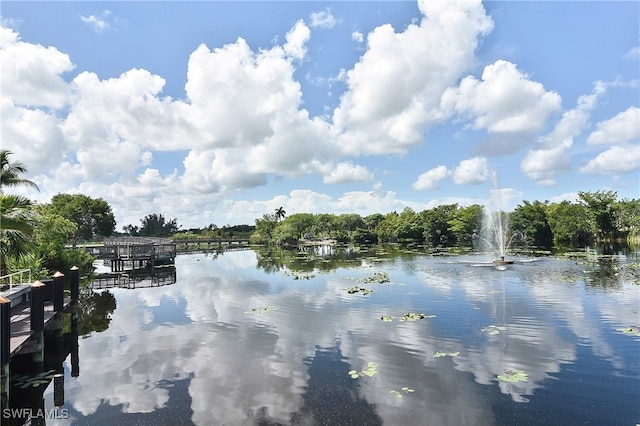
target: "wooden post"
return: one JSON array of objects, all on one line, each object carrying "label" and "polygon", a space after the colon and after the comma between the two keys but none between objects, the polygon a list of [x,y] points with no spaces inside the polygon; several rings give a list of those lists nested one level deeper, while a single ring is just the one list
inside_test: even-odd
[{"label": "wooden post", "polygon": [[31,338],[33,347],[37,349],[33,353],[33,361],[36,363],[42,363],[44,359],[44,301],[45,299],[44,294],[46,287],[41,281],[36,281],[31,287],[30,329],[34,332]]},{"label": "wooden post", "polygon": [[71,297],[72,301],[77,301],[79,297],[79,268],[76,266],[72,266],[70,274],[70,289]]},{"label": "wooden post", "polygon": [[31,287],[31,298],[30,321],[30,329],[33,331],[44,331],[44,294],[45,285],[40,281],[36,281]]},{"label": "wooden post", "polygon": [[10,314],[11,300],[0,296],[0,348],[1,362],[2,366],[9,363],[10,353]]},{"label": "wooden post", "polygon": [[55,312],[62,312],[64,308],[64,274],[58,271],[53,275],[53,304]]},{"label": "wooden post", "polygon": [[[10,374],[9,375],[10,355],[10,336],[11,332],[10,321],[10,314],[11,300],[0,296],[0,346],[1,364],[0,391],[4,402],[5,398],[8,402],[9,382]],[[3,403],[1,408],[5,408]]]}]

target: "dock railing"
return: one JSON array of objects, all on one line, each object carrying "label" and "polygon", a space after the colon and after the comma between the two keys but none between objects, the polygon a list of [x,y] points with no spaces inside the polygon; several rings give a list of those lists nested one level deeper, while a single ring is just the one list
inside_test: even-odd
[{"label": "dock railing", "polygon": [[[6,275],[0,276],[0,291],[5,292],[11,293],[14,286],[18,286],[22,284],[31,284],[31,269],[25,269]],[[24,280],[25,274],[28,278],[26,281]]]}]

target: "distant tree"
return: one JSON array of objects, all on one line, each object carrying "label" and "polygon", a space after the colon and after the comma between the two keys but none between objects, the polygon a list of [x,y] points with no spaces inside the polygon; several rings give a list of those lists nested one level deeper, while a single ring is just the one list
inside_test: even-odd
[{"label": "distant tree", "polygon": [[122,227],[123,232],[129,236],[138,236],[139,234],[139,227],[134,225],[129,224]]},{"label": "distant tree", "polygon": [[255,220],[256,229],[254,235],[253,240],[257,242],[268,243],[272,239],[273,233],[275,229],[277,224],[276,219],[274,214],[265,214],[260,218]]},{"label": "distant tree", "polygon": [[179,231],[179,227],[175,218],[167,221],[163,215],[154,213],[146,216],[141,220],[141,226],[138,233],[140,236],[159,237],[168,237]]},{"label": "distant tree", "polygon": [[396,226],[396,231],[397,235],[400,240],[412,240],[420,242],[423,241],[424,235],[424,227],[422,217],[411,208],[409,207],[405,207],[399,216]]},{"label": "distant tree", "polygon": [[314,216],[314,222],[312,230],[315,234],[319,235],[324,238],[330,237],[332,232],[336,229],[336,217],[332,214],[322,213]]},{"label": "distant tree", "polygon": [[275,209],[275,216],[276,222],[277,222],[285,218],[286,214],[285,209],[284,211],[283,207],[280,207]]},{"label": "distant tree", "polygon": [[77,224],[57,214],[53,210],[41,205],[36,207],[37,213],[34,230],[34,243],[36,244],[38,255],[42,257],[47,267],[52,270],[50,263],[57,259],[64,250],[66,245],[70,242],[77,229]]},{"label": "distant tree", "polygon": [[517,206],[509,215],[509,226],[511,235],[519,232],[522,235],[525,242],[530,245],[547,249],[551,249],[553,242],[553,235],[547,217],[547,208],[546,204],[539,201],[530,202],[525,200],[522,204]]},{"label": "distant tree", "polygon": [[9,186],[25,185],[33,188],[39,190],[38,186],[33,182],[22,178],[19,176],[27,172],[27,170],[23,163],[15,161],[16,162],[11,162],[9,158],[12,152],[5,150],[0,150],[0,192],[2,187]]},{"label": "distant tree", "polygon": [[448,222],[451,231],[455,237],[458,245],[468,247],[473,245],[474,241],[474,236],[481,234],[485,212],[483,206],[476,204],[470,206],[456,209],[452,214],[452,216]]},{"label": "distant tree", "polygon": [[312,214],[308,213],[298,213],[290,216],[283,222],[280,224],[287,224],[291,229],[296,239],[304,238],[303,237],[305,233],[311,232],[312,228],[314,224],[314,218]]},{"label": "distant tree", "polygon": [[614,218],[615,226],[618,232],[634,236],[640,234],[640,199],[629,200],[625,199],[614,204]]},{"label": "distant tree", "polygon": [[399,217],[398,213],[394,211],[387,214],[377,224],[375,233],[377,233],[378,241],[383,242],[396,242],[398,238],[398,227]]},{"label": "distant tree", "polygon": [[448,205],[441,205],[431,209],[421,212],[422,219],[424,224],[424,241],[433,247],[443,246],[446,247],[456,245],[456,237],[450,227],[449,223],[455,216],[457,209],[457,204],[450,204]]},{"label": "distant tree", "polygon": [[110,236],[115,229],[116,223],[115,218],[110,205],[104,200],[100,198],[95,199],[82,194],[57,194],[52,199],[47,208],[51,209],[54,213],[63,217],[75,223],[77,227],[76,231],[72,237],[72,243],[75,248],[79,239],[90,240],[97,236]]},{"label": "distant tree", "polygon": [[617,192],[613,191],[599,191],[595,192],[578,192],[579,202],[586,206],[589,212],[590,217],[595,231],[599,238],[614,237],[616,233],[615,221],[614,204],[617,198]]},{"label": "distant tree", "polygon": [[592,238],[593,232],[589,220],[589,214],[585,205],[581,204],[573,203],[569,201],[563,201],[559,203],[553,203],[547,206],[547,216],[549,224],[553,237],[554,244],[568,244],[574,246],[585,246]]}]

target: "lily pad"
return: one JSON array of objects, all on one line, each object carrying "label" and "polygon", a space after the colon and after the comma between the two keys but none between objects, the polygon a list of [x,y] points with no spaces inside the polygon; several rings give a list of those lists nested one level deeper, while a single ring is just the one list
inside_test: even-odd
[{"label": "lily pad", "polygon": [[367,283],[385,283],[390,281],[390,278],[388,273],[384,272],[376,272],[364,278],[358,279],[358,282]]},{"label": "lily pad", "polygon": [[372,290],[358,286],[354,286],[346,289],[348,294],[355,294],[360,293],[364,295],[368,295],[374,291]]},{"label": "lily pad", "polygon": [[364,376],[373,377],[376,373],[377,375],[377,364],[370,361],[367,365],[368,368],[359,372],[356,370],[351,370],[347,373],[349,374],[351,378],[356,379],[359,377]]},{"label": "lily pad", "polygon": [[483,328],[479,331],[484,332],[486,332],[490,335],[496,335],[500,334],[501,331],[505,331],[506,329],[507,328],[503,326],[492,325]]},{"label": "lily pad", "polygon": [[640,337],[640,326],[633,325],[627,328],[621,328],[615,329],[625,334],[635,335]]},{"label": "lily pad", "polygon": [[421,319],[429,318],[433,318],[437,316],[433,315],[426,315],[422,313],[416,313],[411,312],[404,314],[400,319],[400,321],[415,321]]},{"label": "lily pad", "polygon": [[521,370],[507,370],[504,374],[498,375],[497,378],[502,381],[515,383],[516,382],[524,382],[528,381],[528,374]]},{"label": "lily pad", "polygon": [[449,356],[454,357],[459,355],[461,353],[459,352],[442,352],[438,351],[432,356],[435,357],[442,357]]},{"label": "lily pad", "polygon": [[397,398],[401,398],[403,397],[403,393],[408,394],[408,393],[412,393],[415,391],[412,389],[407,387],[403,387],[401,390],[401,391],[394,390],[390,390],[389,393],[391,394],[395,394]]},{"label": "lily pad", "polygon": [[278,309],[278,307],[272,306],[268,305],[270,306],[263,307],[259,307],[253,308],[248,311],[244,312],[247,313],[257,313],[261,314],[265,312],[276,310]]}]

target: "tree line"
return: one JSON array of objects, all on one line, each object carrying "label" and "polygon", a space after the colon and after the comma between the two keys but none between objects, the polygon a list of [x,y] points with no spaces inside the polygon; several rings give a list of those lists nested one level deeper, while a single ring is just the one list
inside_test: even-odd
[{"label": "tree line", "polygon": [[549,249],[555,246],[568,246],[581,247],[600,241],[618,241],[625,240],[638,242],[640,238],[640,199],[618,200],[616,191],[598,191],[594,192],[579,192],[577,202],[564,201],[557,203],[534,201],[524,201],[511,212],[487,212],[483,205],[476,204],[464,207],[457,204],[443,205],[417,212],[408,207],[401,212],[377,213],[363,217],[354,213],[336,215],[324,213],[320,214],[298,213],[286,217],[282,208],[255,220],[255,231],[251,237],[252,242],[260,244],[287,245],[297,244],[301,239],[333,239],[339,242],[350,242],[359,244],[378,243],[417,243],[432,247],[466,247],[476,249],[488,239],[486,218],[502,217],[506,238],[522,246]]},{"label": "tree line", "polygon": [[[22,163],[10,159],[11,151],[1,150],[0,158],[0,276],[21,269],[30,269],[36,278],[49,276],[58,269],[66,274],[71,266],[90,268],[93,258],[75,247],[81,242],[93,241],[112,235],[128,235],[162,237],[249,237],[254,244],[286,246],[298,244],[301,239],[332,239],[339,242],[362,244],[387,243],[417,243],[432,247],[461,247],[478,248],[484,238],[485,218],[493,213],[477,204],[464,207],[457,204],[448,204],[417,212],[407,207],[402,212],[377,213],[363,217],[356,213],[334,214],[297,213],[288,216],[282,207],[255,220],[255,225],[227,225],[220,227],[212,223],[203,228],[182,229],[177,220],[155,212],[142,218],[139,226],[125,225],[122,233],[115,232],[116,222],[111,206],[104,200],[81,194],[56,194],[49,203],[37,204],[25,197],[6,193],[7,188],[23,185],[38,189],[36,184],[21,177],[27,171]],[[564,201],[558,203],[525,201],[510,212],[502,212],[507,233],[515,238],[517,244],[547,249],[560,245],[584,246],[598,241],[617,240],[640,241],[640,199],[619,200],[615,191],[579,192],[577,202]]]}]

